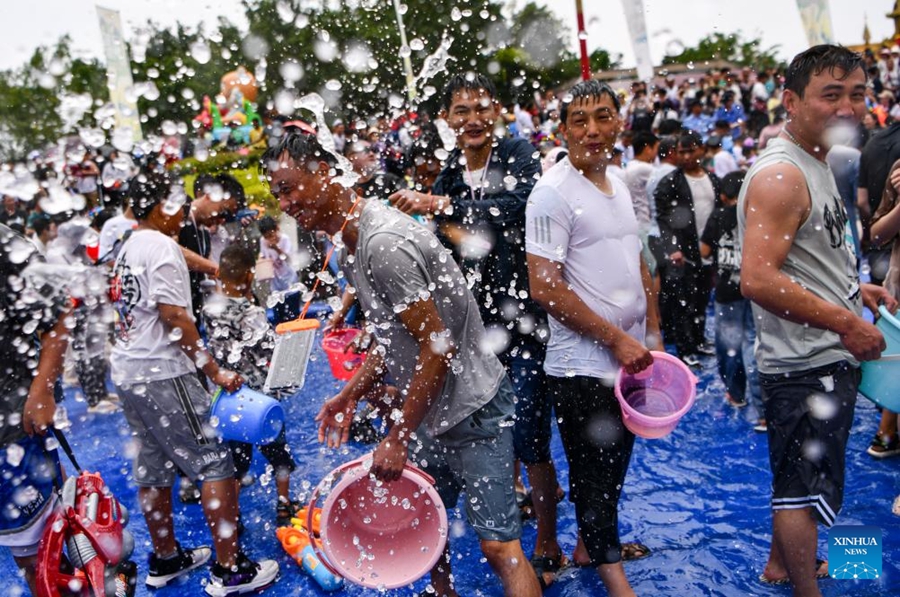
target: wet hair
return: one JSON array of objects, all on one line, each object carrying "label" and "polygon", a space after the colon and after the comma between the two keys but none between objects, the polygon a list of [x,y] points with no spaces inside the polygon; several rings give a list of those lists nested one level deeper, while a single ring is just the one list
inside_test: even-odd
[{"label": "wet hair", "polygon": [[412,167],[431,160],[442,161],[435,155],[438,150],[443,149],[443,144],[436,130],[434,132],[427,130],[413,142],[407,151],[407,167]]},{"label": "wet hair", "polygon": [[721,191],[723,195],[729,199],[737,199],[744,181],[745,173],[741,171],[736,171],[728,174],[721,180]]},{"label": "wet hair", "polygon": [[467,73],[454,75],[448,81],[444,88],[442,96],[442,105],[445,110],[449,110],[453,101],[454,96],[458,91],[463,90],[477,91],[484,90],[491,99],[495,99],[497,95],[496,85],[487,77],[481,74],[469,72]]},{"label": "wet hair", "polygon": [[225,248],[222,253],[219,260],[219,271],[218,275],[220,279],[231,282],[242,282],[247,273],[255,267],[256,261],[253,251],[239,243],[232,243]]},{"label": "wet hair", "polygon": [[209,185],[216,184],[216,179],[214,175],[210,174],[200,174],[194,181],[192,188],[194,197],[196,198],[203,193],[203,188]]},{"label": "wet hair", "polygon": [[246,196],[242,185],[230,174],[223,173],[216,176],[216,182],[222,186],[224,193],[226,199],[235,199],[238,211],[246,207]]},{"label": "wet hair", "polygon": [[652,146],[658,142],[659,138],[651,132],[645,131],[640,131],[634,135],[633,142],[632,141],[635,155],[640,154],[647,146]]},{"label": "wet hair", "polygon": [[604,95],[610,98],[617,113],[621,108],[619,100],[616,94],[610,86],[595,79],[586,81],[582,81],[576,84],[566,95],[563,100],[560,111],[560,120],[564,123],[566,122],[570,105],[578,101],[582,101],[589,98],[598,99]]},{"label": "wet hair", "polygon": [[129,186],[132,209],[137,220],[142,221],[147,219],[155,206],[165,201],[171,192],[173,183],[172,179],[167,173],[153,172],[142,172],[130,180]]},{"label": "wet hair", "polygon": [[787,69],[785,76],[784,88],[803,98],[804,93],[810,82],[811,78],[827,71],[833,75],[837,71],[842,71],[843,75],[839,80],[844,80],[858,69],[863,71],[865,77],[864,60],[860,54],[840,45],[821,44],[810,48],[794,57]]},{"label": "wet hair", "polygon": [[659,159],[662,160],[667,158],[676,152],[677,144],[677,138],[674,136],[665,136],[660,139],[660,143],[657,154]]},{"label": "wet hair", "polygon": [[260,233],[264,235],[277,229],[279,224],[270,216],[263,216],[258,222],[258,228]]},{"label": "wet hair", "polygon": [[223,199],[235,199],[239,210],[246,207],[246,198],[244,190],[242,186],[232,175],[225,173],[221,173],[216,175],[206,174],[202,174],[195,179],[193,186],[193,190],[194,198],[197,198],[204,193],[204,187],[212,185],[217,185],[221,186],[224,194]]},{"label": "wet hair", "polygon": [[318,140],[317,136],[298,130],[286,130],[277,143],[267,149],[261,161],[261,165],[267,173],[271,168],[272,164],[277,162],[281,155],[286,153],[292,160],[299,164],[308,162],[312,160],[323,161],[332,167],[337,167],[337,160],[335,156],[325,150]]},{"label": "wet hair", "polygon": [[37,217],[33,219],[30,227],[34,232],[35,236],[39,236],[48,229],[53,221],[50,216],[45,214],[42,214]]},{"label": "wet hair", "polygon": [[114,210],[107,208],[97,211],[92,217],[90,226],[94,229],[100,231],[105,223],[105,222],[115,216]]},{"label": "wet hair", "polygon": [[659,138],[666,136],[677,135],[682,131],[682,124],[679,120],[669,118],[663,120],[660,124],[658,131]]},{"label": "wet hair", "polygon": [[678,145],[687,148],[694,148],[703,146],[702,138],[700,134],[693,130],[688,129],[683,131],[678,140]]}]

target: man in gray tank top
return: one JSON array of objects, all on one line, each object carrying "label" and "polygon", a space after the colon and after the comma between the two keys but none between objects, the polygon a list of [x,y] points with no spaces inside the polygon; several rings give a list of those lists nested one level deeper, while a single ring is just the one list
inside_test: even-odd
[{"label": "man in gray tank top", "polygon": [[863,304],[874,310],[881,299],[893,310],[897,304],[881,287],[859,283],[855,252],[846,212],[826,159],[832,135],[840,126],[855,126],[864,112],[866,77],[861,56],[840,46],[819,45],[796,56],[787,70],[783,102],[790,119],[781,134],[773,140],[747,175],[739,200],[739,232],[743,248],[741,290],[752,302],[758,325],[757,359],[768,430],[770,461],[773,474],[773,545],[761,581],[771,583],[790,579],[795,597],[820,596],[815,578],[828,575],[827,563],[816,561],[817,519],[830,528],[842,505],[845,451],[855,407],[860,361],[877,359],[886,346],[880,331],[860,317]]}]

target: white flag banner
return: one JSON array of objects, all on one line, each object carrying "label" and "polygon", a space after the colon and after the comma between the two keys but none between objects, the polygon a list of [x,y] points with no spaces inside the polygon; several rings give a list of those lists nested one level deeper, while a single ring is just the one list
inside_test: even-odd
[{"label": "white flag banner", "polygon": [[120,135],[130,134],[132,142],[142,141],[142,134],[139,114],[136,101],[128,96],[127,90],[133,86],[130,63],[122,30],[120,15],[117,11],[96,6],[97,10],[104,48],[107,66],[108,85],[110,94],[110,100],[115,108],[116,133]]},{"label": "white flag banner", "polygon": [[653,80],[654,74],[653,63],[651,57],[643,4],[643,0],[622,0],[624,10],[632,42],[636,60],[638,79],[645,81]]},{"label": "white flag banner", "polygon": [[828,0],[797,0],[797,4],[808,42],[810,46],[834,43],[834,39],[832,25]]}]

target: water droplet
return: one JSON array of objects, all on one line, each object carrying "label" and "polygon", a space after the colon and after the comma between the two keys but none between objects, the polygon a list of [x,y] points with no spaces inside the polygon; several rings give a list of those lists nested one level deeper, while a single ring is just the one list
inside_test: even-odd
[{"label": "water droplet", "polygon": [[279,73],[285,81],[285,83],[291,85],[302,78],[304,74],[304,70],[301,64],[295,60],[291,59],[288,59],[279,66]]},{"label": "water droplet", "polygon": [[668,56],[678,56],[682,54],[685,49],[684,45],[682,41],[678,39],[673,39],[667,43],[665,50]]},{"label": "water droplet", "polygon": [[211,51],[209,46],[204,40],[197,40],[190,45],[189,52],[193,59],[200,64],[207,64],[211,58]]}]

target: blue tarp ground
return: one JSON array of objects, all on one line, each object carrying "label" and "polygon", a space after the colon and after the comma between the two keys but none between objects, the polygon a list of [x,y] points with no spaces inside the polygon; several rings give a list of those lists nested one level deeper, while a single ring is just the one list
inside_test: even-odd
[{"label": "blue tarp ground", "polygon": [[[768,499],[770,483],[765,435],[753,432],[749,412],[735,410],[724,403],[722,387],[712,358],[704,360],[696,405],[670,436],[655,441],[638,440],[622,498],[620,522],[623,540],[641,540],[653,549],[653,557],[626,564],[626,571],[638,595],[645,596],[747,596],[790,595],[789,588],[763,586],[756,580],[766,560],[770,534]],[[820,585],[826,597],[900,595],[900,518],[890,514],[891,503],[900,490],[900,459],[875,461],[864,452],[877,426],[878,413],[872,404],[861,397],[848,451],[846,496],[838,524],[867,524],[883,528],[884,571],[880,581],[822,580]],[[135,488],[129,481],[128,428],[122,415],[87,415],[85,404],[70,393],[66,401],[73,424],[68,434],[83,467],[101,472],[113,491],[134,514],[129,525],[137,540],[136,559],[143,578],[149,544],[147,529],[137,509]],[[333,467],[367,450],[357,445],[338,453],[321,448],[316,442],[313,418],[323,400],[339,387],[330,374],[324,354],[319,349],[310,368],[305,389],[286,404],[289,421],[288,438],[299,467],[291,479],[295,493],[313,486]],[[324,593],[284,554],[274,535],[275,486],[258,482],[241,494],[241,506],[247,530],[242,543],[253,558],[275,557],[283,570],[272,595],[319,595]],[[474,533],[468,530],[452,543],[455,576],[461,595],[501,596],[501,588],[482,559]],[[176,502],[176,533],[184,545],[209,544],[209,536],[199,506],[182,506]],[[592,570],[570,570],[546,595],[568,597],[606,594]],[[560,507],[559,539],[569,553],[577,540],[573,506],[565,501]],[[16,595],[25,589],[8,553],[0,557],[0,578],[5,581],[0,593]],[[201,594],[205,574],[198,571],[183,583],[154,592],[159,597]],[[555,437],[553,448],[561,482],[566,488],[568,473],[561,444]],[[535,538],[534,524],[528,524],[522,538],[529,554]],[[394,595],[409,595],[426,587],[422,580],[412,588],[394,591]],[[377,593],[350,586],[337,594],[358,595]],[[264,472],[263,460],[257,455],[253,468],[258,475]],[[826,533],[821,534],[819,555],[827,555]],[[152,594],[140,584],[137,595]],[[450,518],[460,518],[460,512],[453,511]]]}]

